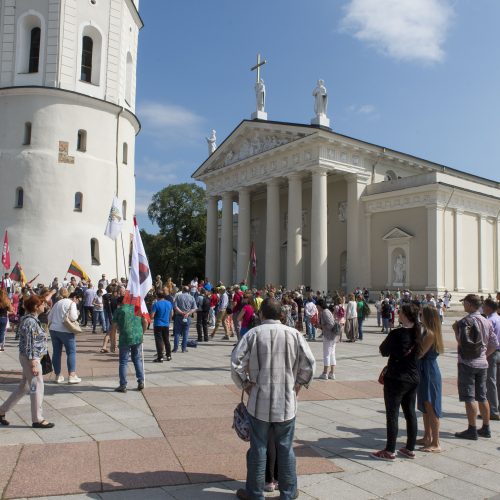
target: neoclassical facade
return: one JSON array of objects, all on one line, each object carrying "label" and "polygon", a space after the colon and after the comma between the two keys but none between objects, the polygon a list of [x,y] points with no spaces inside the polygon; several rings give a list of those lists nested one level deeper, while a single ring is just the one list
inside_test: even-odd
[{"label": "neoclassical facade", "polygon": [[[110,277],[127,275],[129,249],[135,206],[134,151],[136,136],[141,126],[135,115],[136,69],[138,34],[143,24],[138,11],[138,0],[2,0],[0,8],[0,232],[8,231],[12,262],[20,261],[29,280],[39,273],[39,281],[47,283],[55,276],[63,277],[72,259],[76,260],[94,280],[106,272]],[[114,195],[121,200],[125,220],[122,240],[117,244],[103,235]]]},{"label": "neoclassical facade", "polygon": [[[500,183],[462,172],[409,155],[339,134],[326,127],[255,119],[242,121],[236,128],[193,174],[193,178],[206,184],[207,204],[206,274],[212,280],[219,279],[228,284],[250,277],[256,286],[272,283],[294,288],[303,284],[315,290],[353,289],[359,285],[373,290],[407,288],[417,291],[455,291],[459,294],[470,292],[488,293],[500,289]],[[252,243],[256,248],[257,272],[254,280],[248,271]]]}]

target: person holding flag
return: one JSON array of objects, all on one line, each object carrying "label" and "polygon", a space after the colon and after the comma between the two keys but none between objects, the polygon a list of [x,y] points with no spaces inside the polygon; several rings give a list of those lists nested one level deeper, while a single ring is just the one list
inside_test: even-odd
[{"label": "person holding flag", "polygon": [[119,371],[120,385],[114,390],[123,393],[127,392],[127,373],[129,353],[134,364],[138,384],[137,389],[142,391],[144,383],[143,336],[149,321],[149,314],[144,299],[152,286],[152,278],[136,219],[134,216],[134,233],[130,273],[130,277],[124,299],[118,299],[119,306],[113,315],[110,335],[111,343],[111,353],[116,351],[116,333],[119,333]]}]

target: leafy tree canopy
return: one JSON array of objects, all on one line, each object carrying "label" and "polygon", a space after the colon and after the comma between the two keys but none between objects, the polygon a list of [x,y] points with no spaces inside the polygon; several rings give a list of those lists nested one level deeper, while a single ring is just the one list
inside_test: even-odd
[{"label": "leafy tree canopy", "polygon": [[161,274],[164,280],[170,276],[179,285],[182,276],[184,282],[189,281],[195,276],[202,277],[204,272],[206,216],[205,195],[204,189],[193,183],[183,183],[168,186],[153,195],[151,203],[148,208],[148,215],[151,221],[158,225],[159,233],[155,236],[142,231],[143,242],[148,256],[153,275]]}]

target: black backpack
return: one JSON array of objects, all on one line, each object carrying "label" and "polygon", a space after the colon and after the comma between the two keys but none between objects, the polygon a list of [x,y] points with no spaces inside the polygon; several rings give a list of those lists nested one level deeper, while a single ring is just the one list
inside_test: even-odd
[{"label": "black backpack", "polygon": [[211,300],[208,296],[204,296],[204,297],[201,308],[202,312],[207,313],[210,311],[210,306]]},{"label": "black backpack", "polygon": [[481,332],[477,324],[477,322],[470,318],[466,318],[460,322],[459,329],[459,344],[458,351],[462,359],[467,360],[475,359],[480,357],[483,346],[483,341]]}]

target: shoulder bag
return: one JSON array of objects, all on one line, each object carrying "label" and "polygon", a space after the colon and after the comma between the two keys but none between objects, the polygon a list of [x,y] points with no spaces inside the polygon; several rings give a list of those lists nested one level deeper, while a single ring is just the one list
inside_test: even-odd
[{"label": "shoulder bag", "polygon": [[70,307],[66,313],[63,320],[63,325],[67,328],[70,333],[77,334],[82,333],[82,330],[78,320],[74,321],[71,320],[69,316],[70,312],[71,305],[70,303]]},{"label": "shoulder bag", "polygon": [[245,391],[243,389],[241,397],[241,401],[236,407],[234,411],[232,428],[234,429],[239,438],[246,442],[250,441],[250,428],[249,415],[246,407],[243,400]]}]

